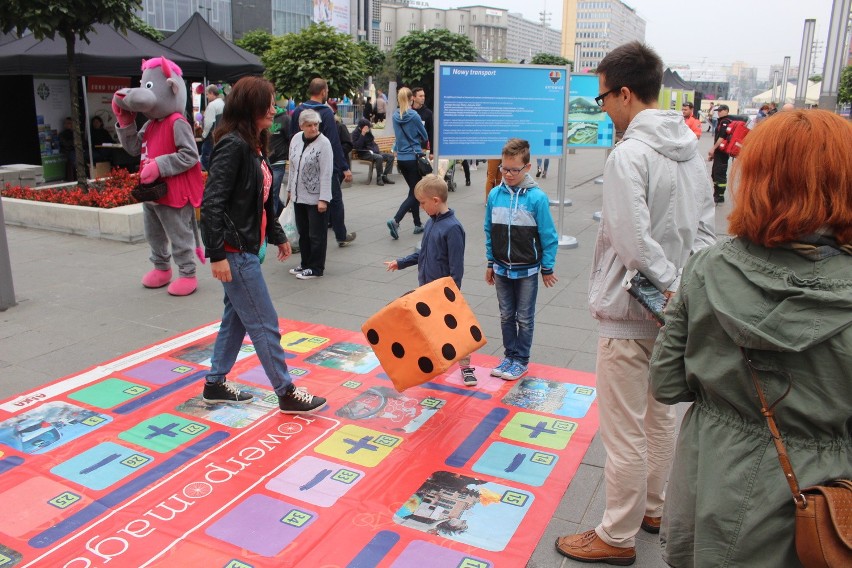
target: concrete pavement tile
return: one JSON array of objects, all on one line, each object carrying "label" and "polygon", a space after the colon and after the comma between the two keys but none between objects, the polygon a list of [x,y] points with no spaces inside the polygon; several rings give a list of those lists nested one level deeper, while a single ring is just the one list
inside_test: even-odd
[{"label": "concrete pavement tile", "polygon": [[16,365],[5,362],[2,368],[3,379],[0,383],[0,396],[4,399],[14,397],[20,393],[28,391],[49,383],[55,380],[59,377],[46,372],[38,366],[38,361],[35,361],[36,368],[32,368],[28,365],[34,362],[26,362],[21,365]]},{"label": "concrete pavement tile", "polygon": [[570,351],[564,348],[535,345],[531,347],[530,356],[530,362],[562,368],[567,368],[572,355]]},{"label": "concrete pavement tile", "polygon": [[558,305],[549,304],[544,306],[540,306],[536,315],[536,324],[549,324],[596,331],[598,326],[596,321],[591,316],[588,310],[582,309],[571,308]]},{"label": "concrete pavement tile", "polygon": [[561,291],[547,304],[550,305],[555,305],[577,309],[584,309],[588,310],[588,296],[586,292],[578,290],[575,286]]},{"label": "concrete pavement tile", "polygon": [[589,336],[597,336],[596,332],[583,329],[543,323],[536,321],[534,332],[534,340],[536,344],[550,347],[554,347],[573,350],[587,341]]},{"label": "concrete pavement tile", "polygon": [[583,343],[573,347],[580,352],[594,355],[597,353],[598,339],[598,335],[596,332],[592,332],[584,341]]},{"label": "concrete pavement tile", "polygon": [[563,520],[578,523],[582,521],[595,493],[602,482],[602,468],[585,464],[581,464],[571,480],[558,508],[554,513],[554,517]]},{"label": "concrete pavement tile", "polygon": [[28,329],[14,336],[3,339],[2,359],[14,364],[22,364],[26,361],[46,356],[68,344],[68,338],[67,334],[48,329]]},{"label": "concrete pavement tile", "polygon": [[572,369],[591,373],[595,373],[596,367],[596,354],[577,352],[573,352],[573,355],[567,364],[568,367]]},{"label": "concrete pavement tile", "polygon": [[597,433],[594,438],[582,461],[582,463],[603,468],[606,460],[606,452],[601,441],[599,432]]}]

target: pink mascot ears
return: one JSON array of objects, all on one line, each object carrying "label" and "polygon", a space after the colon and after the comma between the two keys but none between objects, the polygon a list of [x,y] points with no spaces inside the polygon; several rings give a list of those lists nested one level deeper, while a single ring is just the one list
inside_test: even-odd
[{"label": "pink mascot ears", "polygon": [[158,67],[162,67],[163,73],[167,78],[171,76],[172,72],[182,77],[182,70],[177,64],[164,57],[158,57],[148,60],[142,60],[142,70]]}]

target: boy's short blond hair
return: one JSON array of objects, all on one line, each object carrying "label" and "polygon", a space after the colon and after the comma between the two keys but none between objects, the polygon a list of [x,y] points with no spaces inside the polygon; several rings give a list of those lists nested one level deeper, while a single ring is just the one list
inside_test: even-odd
[{"label": "boy's short blond hair", "polygon": [[502,149],[502,156],[515,157],[520,157],[525,164],[530,163],[530,146],[528,141],[517,138],[510,138]]},{"label": "boy's short blond hair", "polygon": [[427,174],[415,185],[414,192],[415,197],[419,199],[425,197],[437,197],[443,202],[447,202],[448,198],[448,188],[447,184],[440,176],[433,174]]}]

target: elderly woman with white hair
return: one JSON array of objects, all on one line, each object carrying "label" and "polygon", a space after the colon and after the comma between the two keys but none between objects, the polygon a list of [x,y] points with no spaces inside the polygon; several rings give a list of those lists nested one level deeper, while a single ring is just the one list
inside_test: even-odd
[{"label": "elderly woman with white hair", "polygon": [[301,255],[300,265],[288,271],[303,281],[323,276],[325,266],[328,225],[328,204],[332,197],[331,189],[333,170],[333,150],[330,142],[319,130],[321,119],[315,110],[305,110],[299,116],[299,126],[301,131],[292,137],[289,149],[290,170],[288,180],[288,193],[287,202],[293,201],[296,225],[299,235],[299,244]]}]

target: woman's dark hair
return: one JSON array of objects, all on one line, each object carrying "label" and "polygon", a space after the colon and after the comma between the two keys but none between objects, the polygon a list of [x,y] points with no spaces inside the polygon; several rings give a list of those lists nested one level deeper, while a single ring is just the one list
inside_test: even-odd
[{"label": "woman's dark hair", "polygon": [[234,132],[252,146],[259,146],[265,153],[270,135],[268,129],[258,130],[255,121],[268,114],[274,93],[274,87],[270,81],[258,76],[247,76],[238,80],[229,92],[219,123],[214,133],[214,141],[216,142],[229,133]]},{"label": "woman's dark hair", "polygon": [[99,128],[104,128],[104,123],[102,119],[98,116],[95,116],[91,118],[90,122],[90,126],[93,130],[95,127],[95,122],[96,120],[101,123]]}]

